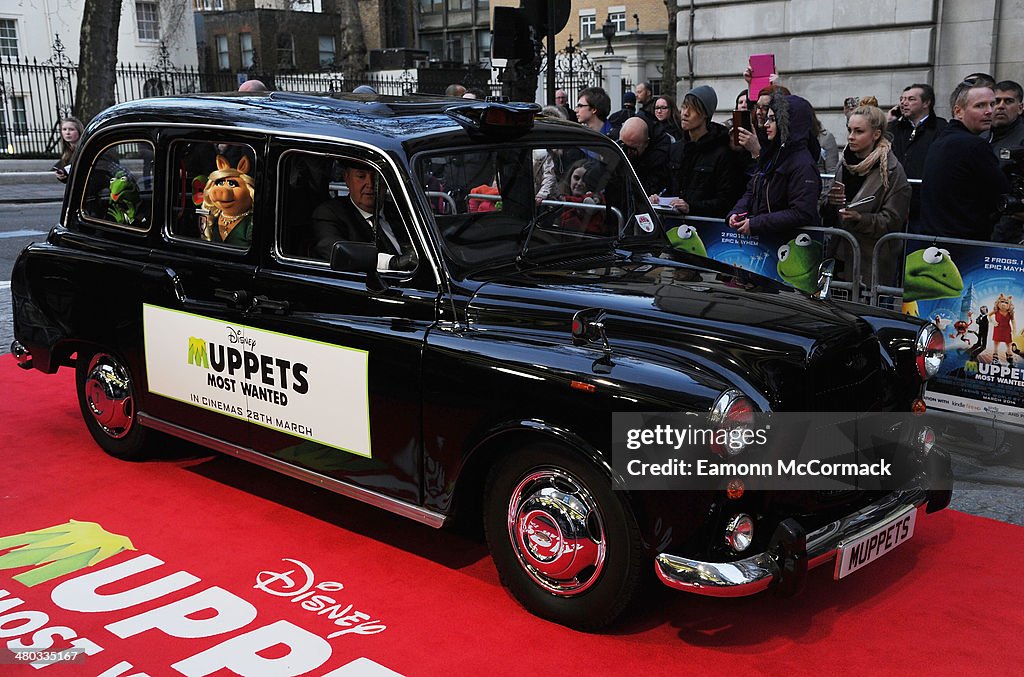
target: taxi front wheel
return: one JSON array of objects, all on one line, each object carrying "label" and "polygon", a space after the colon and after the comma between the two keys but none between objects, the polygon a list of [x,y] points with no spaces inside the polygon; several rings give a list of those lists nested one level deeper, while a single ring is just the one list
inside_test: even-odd
[{"label": "taxi front wheel", "polygon": [[639,529],[628,503],[611,489],[610,480],[588,461],[555,446],[539,445],[512,452],[491,471],[486,489],[484,523],[488,544],[503,584],[531,613],[580,630],[595,630],[613,621],[628,605],[640,586],[643,558]]},{"label": "taxi front wheel", "polygon": [[136,398],[137,386],[128,367],[117,357],[107,352],[99,351],[79,355],[76,367],[76,386],[81,411],[89,432],[102,449],[113,456],[125,460],[137,460],[145,456],[144,450],[149,432],[137,421]]}]

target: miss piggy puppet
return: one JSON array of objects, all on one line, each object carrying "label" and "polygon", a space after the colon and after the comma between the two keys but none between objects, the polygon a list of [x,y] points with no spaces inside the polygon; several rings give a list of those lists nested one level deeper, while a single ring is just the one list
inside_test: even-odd
[{"label": "miss piggy puppet", "polygon": [[203,207],[209,210],[212,227],[203,233],[203,239],[246,247],[250,244],[252,236],[252,212],[254,200],[254,181],[248,173],[250,166],[249,158],[244,156],[239,160],[237,168],[232,168],[229,161],[219,154],[216,159],[217,170],[210,174],[203,192]]}]

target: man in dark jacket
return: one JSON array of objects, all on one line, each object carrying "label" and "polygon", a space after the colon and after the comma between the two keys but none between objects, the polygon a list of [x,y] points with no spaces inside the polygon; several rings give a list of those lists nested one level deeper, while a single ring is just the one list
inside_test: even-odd
[{"label": "man in dark jacket", "polygon": [[723,126],[710,120],[717,107],[717,95],[711,87],[704,85],[695,88],[685,95],[682,102],[683,139],[672,145],[670,152],[670,195],[676,198],[671,204],[678,212],[695,216],[724,217],[742,194],[745,182],[744,165],[748,155],[731,150],[729,143],[729,131]]},{"label": "man in dark jacket", "polygon": [[609,116],[608,121],[611,125],[611,130],[608,135],[611,138],[618,139],[621,128],[624,122],[635,115],[636,101],[636,96],[631,92],[627,92],[623,95],[622,108]]},{"label": "man in dark jacket", "polygon": [[1009,183],[988,143],[981,136],[991,128],[995,94],[989,86],[961,83],[951,98],[954,120],[949,122],[932,144],[925,168],[922,189],[921,234],[990,241],[999,196],[1009,190]]},{"label": "man in dark jacket", "polygon": [[[1024,117],[1021,117],[1024,91],[1019,83],[1007,80],[997,83],[994,88],[995,99],[990,142],[1004,172],[1008,170],[1011,163],[1011,151],[1024,148]],[[992,240],[1017,244],[1022,238],[1022,221],[1010,214],[1001,216],[993,231]]]},{"label": "man in dark jacket", "polygon": [[638,115],[630,118],[624,123],[620,132],[619,142],[625,151],[647,195],[660,195],[670,187],[669,169],[670,139],[666,134],[656,135],[654,127]]},{"label": "man in dark jacket", "polygon": [[762,148],[755,173],[751,178],[744,194],[729,213],[728,225],[742,234],[757,234],[773,233],[789,235],[798,228],[819,225],[818,200],[822,187],[817,165],[820,150],[813,129],[813,109],[807,100],[797,96],[774,93],[771,98],[765,124],[768,146]]},{"label": "man in dark jacket", "polygon": [[[916,83],[905,88],[900,97],[900,104],[889,113],[895,118],[889,128],[893,136],[892,150],[902,165],[909,179],[921,179],[924,174],[924,169],[930,146],[938,134],[947,124],[946,120],[934,114],[935,93],[932,87],[927,84]],[[912,190],[909,221],[911,232],[919,232],[921,195],[921,185],[915,182],[912,186]]]}]

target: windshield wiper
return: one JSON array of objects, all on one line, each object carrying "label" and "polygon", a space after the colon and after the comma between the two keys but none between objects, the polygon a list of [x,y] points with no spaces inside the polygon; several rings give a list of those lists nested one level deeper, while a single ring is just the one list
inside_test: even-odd
[{"label": "windshield wiper", "polygon": [[531,237],[541,219],[555,214],[565,209],[565,205],[553,205],[545,209],[538,211],[526,226],[522,230],[520,236],[524,239],[523,244],[516,258],[517,265],[525,261]]}]

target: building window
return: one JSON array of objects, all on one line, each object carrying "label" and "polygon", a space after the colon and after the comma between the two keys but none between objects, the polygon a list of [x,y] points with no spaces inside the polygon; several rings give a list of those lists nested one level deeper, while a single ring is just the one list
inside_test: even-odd
[{"label": "building window", "polygon": [[12,19],[0,19],[0,56],[9,57],[18,57],[19,53],[16,21]]},{"label": "building window", "polygon": [[492,33],[489,31],[482,31],[477,34],[478,43],[477,47],[480,61],[482,65],[489,66],[491,65],[491,53]]},{"label": "building window", "polygon": [[293,0],[290,9],[301,12],[322,13],[322,0]]},{"label": "building window", "polygon": [[444,9],[444,4],[443,0],[420,0],[421,11],[425,13],[433,13],[440,12]]},{"label": "building window", "polygon": [[474,0],[448,0],[448,6],[449,10],[467,10],[472,9],[473,4]]},{"label": "building window", "polygon": [[200,11],[223,10],[223,0],[193,0],[193,5],[195,10]]},{"label": "building window", "polygon": [[246,70],[252,68],[254,61],[254,55],[252,37],[251,33],[239,33],[240,53],[240,58],[241,68]]},{"label": "building window", "polygon": [[593,13],[589,15],[579,17],[580,22],[579,35],[579,40],[584,40],[592,36],[596,29],[596,17]]},{"label": "building window", "polygon": [[294,67],[295,63],[294,56],[294,45],[293,36],[289,33],[280,33],[277,37],[277,44],[278,66],[288,68]]},{"label": "building window", "polygon": [[227,35],[217,35],[215,39],[217,52],[217,61],[218,69],[222,71],[229,70],[230,64],[229,60],[228,43]]},{"label": "building window", "polygon": [[11,132],[18,134],[28,134],[26,102],[24,96],[10,96],[11,108]]},{"label": "building window", "polygon": [[328,35],[322,35],[318,37],[319,66],[329,66],[333,64],[335,60],[335,40],[334,36]]},{"label": "building window", "polygon": [[624,32],[627,30],[626,17],[626,12],[624,11],[609,11],[609,18],[611,22],[615,27],[616,33]]},{"label": "building window", "polygon": [[159,25],[159,16],[157,3],[153,2],[136,2],[136,12],[138,33],[141,40],[160,40]]}]

